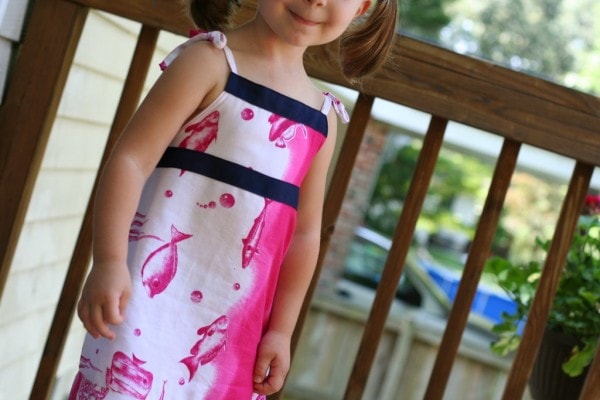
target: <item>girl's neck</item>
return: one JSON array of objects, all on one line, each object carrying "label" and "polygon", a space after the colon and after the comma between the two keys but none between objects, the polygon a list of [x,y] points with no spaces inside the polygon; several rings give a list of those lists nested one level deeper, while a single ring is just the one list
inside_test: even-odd
[{"label": "girl's neck", "polygon": [[243,54],[257,63],[266,65],[271,69],[275,71],[293,71],[304,70],[303,65],[303,57],[306,47],[293,46],[281,40],[260,18],[256,18],[248,23],[233,31],[227,34],[231,49]]},{"label": "girl's neck", "polygon": [[306,48],[292,45],[278,38],[266,25],[256,19],[243,26],[227,33],[228,45],[234,53],[239,74],[257,83],[262,84],[288,96],[299,100],[316,108],[320,107],[322,102],[322,96],[313,86],[304,68],[303,57]]}]

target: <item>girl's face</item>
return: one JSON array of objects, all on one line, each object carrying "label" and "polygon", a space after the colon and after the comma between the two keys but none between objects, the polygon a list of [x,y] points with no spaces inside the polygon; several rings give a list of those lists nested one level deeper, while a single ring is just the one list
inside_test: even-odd
[{"label": "girl's face", "polygon": [[365,13],[371,4],[371,0],[259,0],[259,14],[265,22],[280,39],[293,45],[305,47],[327,43],[336,39],[345,31],[350,23],[357,17]]}]

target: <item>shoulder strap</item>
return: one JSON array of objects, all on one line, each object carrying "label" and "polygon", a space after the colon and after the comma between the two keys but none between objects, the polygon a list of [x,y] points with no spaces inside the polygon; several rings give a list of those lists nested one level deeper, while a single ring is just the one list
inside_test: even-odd
[{"label": "shoulder strap", "polygon": [[186,41],[178,46],[170,52],[160,64],[161,70],[165,70],[181,52],[184,49],[191,44],[198,41],[210,41],[216,48],[224,50],[227,61],[232,72],[237,73],[237,69],[233,55],[230,49],[226,46],[227,40],[225,34],[219,31],[213,31],[209,32],[200,30],[190,30],[190,38]]},{"label": "shoulder strap", "polygon": [[344,105],[337,97],[332,94],[328,92],[323,92],[325,99],[321,111],[323,113],[326,115],[328,114],[332,106],[342,121],[346,124],[349,120],[349,117]]}]

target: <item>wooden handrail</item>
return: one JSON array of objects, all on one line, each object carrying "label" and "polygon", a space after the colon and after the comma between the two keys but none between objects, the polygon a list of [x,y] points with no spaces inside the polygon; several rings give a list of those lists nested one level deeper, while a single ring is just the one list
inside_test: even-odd
[{"label": "wooden handrail", "polygon": [[[480,60],[467,57],[406,36],[399,36],[396,40],[391,59],[374,77],[365,81],[361,86],[361,91],[365,93],[502,136],[507,139],[525,143],[575,159],[596,165],[600,163],[600,144],[597,138],[600,133],[600,98],[573,90]],[[349,86],[341,76],[335,55],[336,51],[335,42],[327,46],[310,49],[307,55],[307,66],[311,75],[323,80],[341,85]]]}]

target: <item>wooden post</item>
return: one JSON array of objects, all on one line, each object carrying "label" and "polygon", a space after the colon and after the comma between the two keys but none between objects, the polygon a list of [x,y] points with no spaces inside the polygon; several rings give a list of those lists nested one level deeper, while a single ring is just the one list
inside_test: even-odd
[{"label": "wooden post", "polygon": [[600,398],[600,346],[598,346],[594,360],[590,366],[588,372],[586,380],[580,396],[579,400],[596,400]]},{"label": "wooden post", "polygon": [[0,187],[2,191],[0,198],[0,279],[0,299],[3,292],[34,185],[41,163],[57,108],[83,27],[86,14],[86,8],[61,0],[34,1],[32,12],[14,70],[14,74],[9,78],[6,98],[0,111]]},{"label": "wooden post", "polygon": [[444,393],[468,318],[473,300],[475,296],[484,265],[489,253],[505,199],[516,164],[521,144],[507,139],[504,144],[497,164],[482,214],[485,218],[480,220],[462,276],[456,297],[453,304],[432,372],[428,384],[424,399],[430,400],[443,398]]},{"label": "wooden post", "polygon": [[547,320],[558,286],[566,257],[570,247],[585,196],[587,193],[594,167],[577,161],[568,189],[542,272],[540,280],[528,317],[519,348],[513,362],[503,395],[503,400],[509,400],[520,399],[525,391],[543,336]]},{"label": "wooden post", "polygon": [[424,202],[441,146],[448,120],[434,116],[431,120],[415,170],[401,216],[396,227],[393,243],[385,265],[361,342],[344,397],[345,400],[361,400],[390,308],[393,301],[411,243],[420,211]]}]

